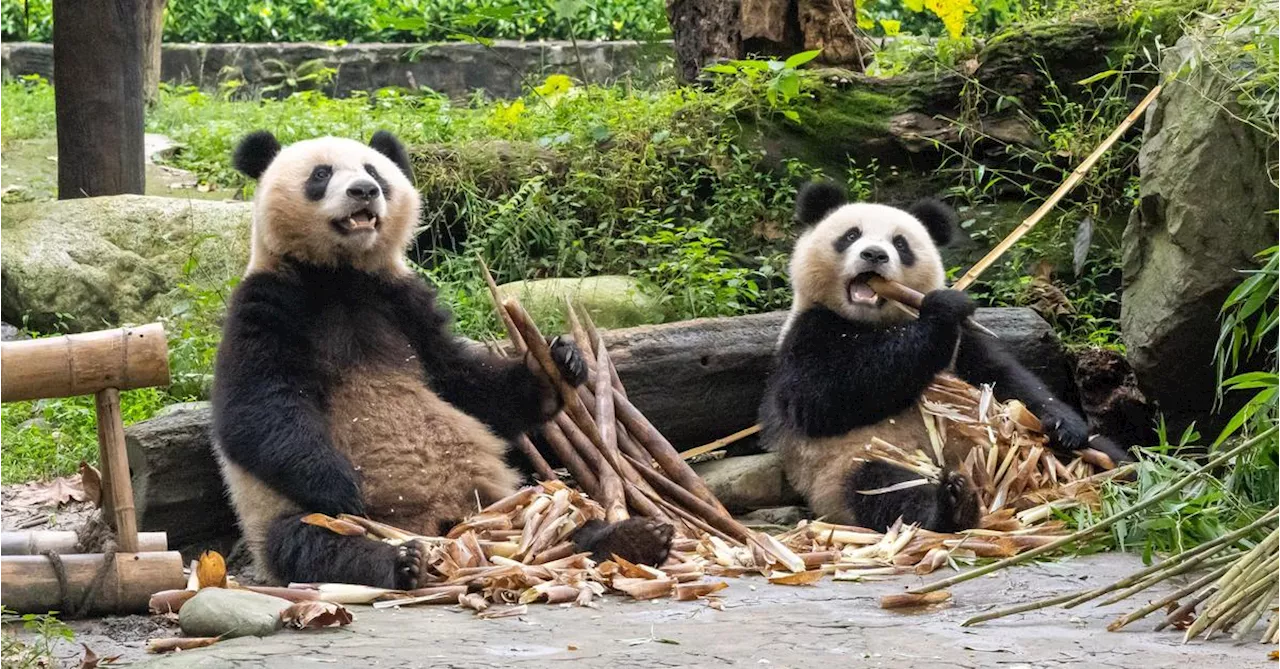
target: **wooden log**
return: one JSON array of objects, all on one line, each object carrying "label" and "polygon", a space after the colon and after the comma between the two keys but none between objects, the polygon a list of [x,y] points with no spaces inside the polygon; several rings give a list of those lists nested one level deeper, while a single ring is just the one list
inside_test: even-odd
[{"label": "wooden log", "polygon": [[[88,604],[86,615],[146,613],[151,595],[158,591],[185,588],[182,556],[176,551],[161,552],[117,553]],[[19,555],[0,557],[0,586],[3,590],[5,606],[19,613],[43,613],[59,611],[66,615],[55,569],[48,557],[38,555],[30,556]],[[59,556],[66,574],[70,601],[77,606],[107,559],[104,554],[72,554]]]},{"label": "wooden log", "polygon": [[67,199],[127,193],[144,194],[145,184],[143,64],[146,57],[144,45],[144,0],[121,0],[94,2],[55,0],[53,7],[53,54],[57,83],[55,89],[58,183],[58,199]]},{"label": "wooden log", "polygon": [[95,393],[95,403],[100,462],[103,466],[103,480],[110,483],[103,486],[104,494],[110,501],[110,518],[114,519],[113,527],[116,533],[116,542],[121,552],[136,553],[139,549],[138,529],[135,513],[135,502],[131,483],[121,411],[119,391],[114,388],[108,388]]},{"label": "wooden log", "polygon": [[165,333],[162,324],[155,323],[134,328],[124,328],[55,337],[5,342],[0,347],[0,401],[7,402],[94,394],[107,388],[120,390],[169,385],[170,381]]},{"label": "wooden log", "polygon": [[[61,555],[76,553],[77,535],[75,531],[34,530],[36,531],[17,531],[0,533],[0,555],[8,556],[25,555],[37,555],[46,550],[50,550]],[[163,552],[168,550],[167,534],[163,532],[143,532],[138,535],[140,552]]]}]

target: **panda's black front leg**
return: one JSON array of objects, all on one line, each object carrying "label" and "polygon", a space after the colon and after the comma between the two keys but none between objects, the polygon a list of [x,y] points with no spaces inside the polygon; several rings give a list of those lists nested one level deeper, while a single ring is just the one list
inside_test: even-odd
[{"label": "panda's black front leg", "polygon": [[931,483],[884,492],[886,488],[920,478],[917,473],[880,461],[872,461],[861,465],[851,472],[845,482],[845,498],[856,521],[860,526],[883,532],[900,518],[906,523],[918,523],[922,528],[939,532],[953,532],[976,527],[981,519],[981,506],[975,489],[968,479],[954,470],[944,470],[939,483]]},{"label": "panda's black front leg", "polygon": [[346,583],[393,589],[409,590],[420,587],[426,575],[427,546],[416,540],[398,546],[360,536],[343,536],[326,529],[304,523],[300,519],[307,514],[300,513],[279,517],[269,528],[267,538],[267,562],[272,573],[285,582],[311,583],[316,582]]}]

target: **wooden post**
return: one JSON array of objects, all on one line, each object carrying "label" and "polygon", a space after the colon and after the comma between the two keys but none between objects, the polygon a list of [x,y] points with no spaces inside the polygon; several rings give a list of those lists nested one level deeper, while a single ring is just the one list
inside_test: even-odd
[{"label": "wooden post", "polygon": [[144,0],[55,0],[53,4],[53,39],[59,200],[126,193],[143,194],[145,187],[143,65],[144,57]]},{"label": "wooden post", "polygon": [[118,549],[123,552],[134,553],[138,551],[138,535],[134,502],[123,429],[119,391],[114,388],[107,388],[95,393],[95,403],[100,463],[109,463],[104,472],[104,479],[110,480],[109,489]]},{"label": "wooden post", "polygon": [[[36,555],[46,550],[50,550],[60,555],[74,553],[78,540],[77,533],[73,531],[36,530],[32,531],[17,531],[0,533],[0,555],[8,556],[23,555]],[[167,532],[139,532],[139,552],[163,552],[167,550]]]},{"label": "wooden post", "polygon": [[142,40],[145,57],[142,66],[142,80],[144,101],[148,105],[154,104],[158,95],[158,85],[161,77],[162,55],[162,36],[167,0],[143,0],[143,13]]}]

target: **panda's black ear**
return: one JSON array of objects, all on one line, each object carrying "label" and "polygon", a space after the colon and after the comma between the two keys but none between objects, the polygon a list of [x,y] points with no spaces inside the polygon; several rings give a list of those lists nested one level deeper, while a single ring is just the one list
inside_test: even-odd
[{"label": "panda's black ear", "polygon": [[413,183],[414,177],[411,164],[407,150],[400,140],[391,133],[384,130],[378,130],[372,137],[369,144],[372,148],[383,154],[396,164],[408,179]]},{"label": "panda's black ear", "polygon": [[821,181],[812,181],[803,186],[797,196],[796,203],[795,220],[803,226],[813,225],[824,218],[833,210],[847,203],[848,199],[845,190],[833,183]]},{"label": "panda's black ear", "polygon": [[906,210],[919,220],[926,228],[937,246],[945,246],[951,242],[959,218],[957,212],[950,206],[935,199],[927,198],[916,201]]},{"label": "panda's black ear", "polygon": [[258,179],[274,159],[281,149],[281,145],[271,132],[264,130],[260,130],[249,134],[240,141],[233,153],[233,164],[235,168],[251,178]]}]

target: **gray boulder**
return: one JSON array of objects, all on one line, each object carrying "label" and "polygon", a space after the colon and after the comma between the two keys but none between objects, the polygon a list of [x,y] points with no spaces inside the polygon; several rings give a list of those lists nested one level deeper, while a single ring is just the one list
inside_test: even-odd
[{"label": "gray boulder", "polygon": [[[25,314],[32,329],[48,331],[61,321],[72,331],[86,331],[127,324],[142,324],[167,316],[178,299],[178,283],[187,283],[199,288],[219,288],[243,272],[248,256],[250,204],[241,202],[221,202],[122,195],[106,197],[5,205],[2,216],[4,243],[0,251],[0,313],[7,322],[21,322]],[[199,265],[187,263],[194,257]]]},{"label": "gray boulder", "polygon": [[282,628],[281,612],[292,604],[287,600],[246,590],[206,587],[183,604],[179,612],[179,624],[184,634],[191,637],[216,637],[231,638],[247,636],[268,636]]},{"label": "gray boulder", "polygon": [[706,462],[694,465],[694,469],[706,482],[716,496],[731,513],[741,513],[763,508],[791,505],[804,502],[787,482],[777,453],[765,453]]},{"label": "gray boulder", "polygon": [[1218,313],[1227,295],[1242,279],[1241,271],[1257,266],[1253,255],[1277,242],[1277,221],[1274,214],[1278,193],[1268,176],[1268,164],[1275,159],[1274,140],[1233,118],[1234,94],[1226,91],[1222,80],[1205,68],[1181,72],[1193,50],[1186,37],[1163,54],[1164,89],[1148,112],[1139,162],[1141,174],[1140,200],[1123,235],[1123,291],[1121,323],[1128,356],[1142,391],[1175,426],[1197,419],[1200,429],[1212,429],[1213,419],[1205,420],[1213,408],[1216,384],[1212,361],[1219,329]]}]

